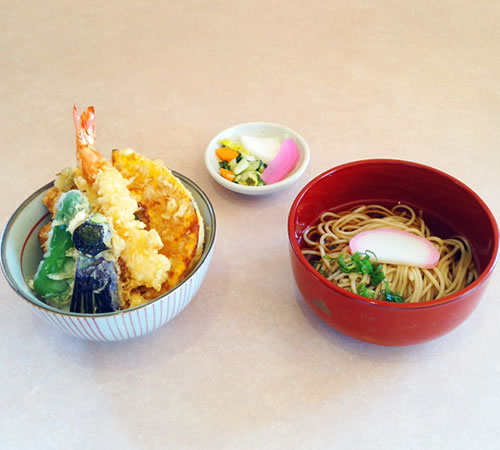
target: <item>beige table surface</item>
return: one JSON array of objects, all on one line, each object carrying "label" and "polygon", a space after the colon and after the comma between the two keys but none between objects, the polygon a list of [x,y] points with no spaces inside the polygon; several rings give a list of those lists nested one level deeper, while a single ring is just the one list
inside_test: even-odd
[{"label": "beige table surface", "polygon": [[[191,449],[500,449],[500,274],[498,268],[479,307],[461,327],[437,340],[413,347],[386,348],[355,341],[328,328],[306,307],[295,288],[289,264],[285,224],[290,205],[304,183],[326,169],[353,160],[375,157],[401,158],[431,165],[459,178],[477,192],[500,218],[500,2],[494,1],[441,0],[319,1],[219,1],[213,0],[45,2],[3,0],[0,17],[0,107],[1,227],[23,199],[75,160],[71,106],[95,105],[97,113],[97,145],[108,157],[112,148],[129,146],[149,156],[162,158],[169,167],[190,177],[204,189],[214,204],[218,221],[218,241],[204,285],[184,312],[156,333],[133,341],[108,345],[85,342],[61,333],[40,319],[12,291],[1,276],[0,353],[0,449]],[[223,128],[244,121],[275,121],[296,129],[308,140],[312,153],[310,166],[299,182],[272,197],[250,198],[227,192],[210,178],[203,164],[203,152],[210,139]]]}]

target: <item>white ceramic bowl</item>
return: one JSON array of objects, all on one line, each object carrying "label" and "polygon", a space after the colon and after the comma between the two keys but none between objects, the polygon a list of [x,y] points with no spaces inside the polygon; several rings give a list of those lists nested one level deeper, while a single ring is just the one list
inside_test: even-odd
[{"label": "white ceramic bowl", "polygon": [[[210,174],[217,183],[230,190],[241,194],[252,195],[264,195],[274,193],[287,187],[299,179],[306,169],[309,163],[310,157],[310,149],[305,139],[299,134],[293,130],[285,126],[274,123],[264,122],[250,122],[236,125],[226,129],[217,134],[210,142],[207,147],[205,153],[205,164]],[[295,168],[285,179],[273,184],[260,186],[247,186],[238,184],[230,181],[222,177],[219,172],[219,162],[214,150],[221,146],[219,142],[223,139],[228,138],[236,140],[243,135],[249,135],[261,137],[276,137],[283,141],[284,139],[293,138],[300,152],[300,158]]]},{"label": "white ceramic bowl", "polygon": [[7,224],[2,235],[1,246],[1,259],[2,269],[10,285],[32,308],[40,316],[57,328],[74,336],[88,340],[105,342],[125,340],[141,336],[152,332],[171,320],[187,306],[200,287],[209,266],[214,247],[216,232],[216,220],[213,208],[209,200],[200,188],[183,175],[173,172],[176,176],[192,194],[199,207],[205,225],[205,243],[201,259],[186,278],[172,290],[143,305],[126,310],[100,314],[86,314],[63,312],[46,304],[37,297],[27,284],[28,280],[32,279],[42,257],[38,236],[39,230],[49,219],[49,214],[42,202],[43,195],[53,184],[48,184],[34,193],[19,206]]}]

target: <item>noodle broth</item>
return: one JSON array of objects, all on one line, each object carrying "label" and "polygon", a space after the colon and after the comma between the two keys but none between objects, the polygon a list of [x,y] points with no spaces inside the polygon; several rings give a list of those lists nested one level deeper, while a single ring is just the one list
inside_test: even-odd
[{"label": "noodle broth", "polygon": [[[319,273],[333,283],[346,290],[363,296],[380,300],[413,303],[433,300],[447,296],[463,289],[479,276],[469,240],[443,217],[409,204],[374,201],[365,203],[353,202],[322,212],[310,226],[305,227],[299,238],[299,245],[304,256]],[[389,227],[413,233],[425,238],[438,248],[440,255],[440,260],[436,268],[428,269],[399,265],[376,263],[376,254],[370,258],[374,272],[378,267],[379,275],[354,271],[348,273],[343,265],[344,260],[353,261],[349,249],[349,240],[360,232],[381,227]]]}]

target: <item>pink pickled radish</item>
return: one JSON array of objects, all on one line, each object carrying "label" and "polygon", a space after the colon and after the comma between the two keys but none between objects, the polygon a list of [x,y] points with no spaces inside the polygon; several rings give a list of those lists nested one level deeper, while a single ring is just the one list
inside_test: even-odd
[{"label": "pink pickled radish", "polygon": [[392,264],[404,265],[429,269],[434,267],[438,264],[440,256],[438,249],[429,241],[412,233],[397,229],[387,228],[381,228],[366,231],[359,233],[350,240],[349,246],[352,254],[357,252],[364,253],[367,251],[373,252],[376,256],[378,262]]},{"label": "pink pickled radish", "polygon": [[270,184],[278,182],[285,178],[296,166],[300,157],[300,153],[293,139],[289,138],[284,140],[279,152],[271,161],[262,174],[261,177],[266,184]]}]

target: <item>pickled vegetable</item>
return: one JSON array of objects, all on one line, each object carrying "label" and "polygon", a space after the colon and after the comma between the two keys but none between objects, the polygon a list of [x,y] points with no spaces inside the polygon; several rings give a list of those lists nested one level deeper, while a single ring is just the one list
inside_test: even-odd
[{"label": "pickled vegetable", "polygon": [[284,179],[296,166],[300,158],[300,153],[296,144],[291,138],[285,139],[278,154],[269,164],[262,174],[262,179],[266,184],[270,184],[278,182]]}]

